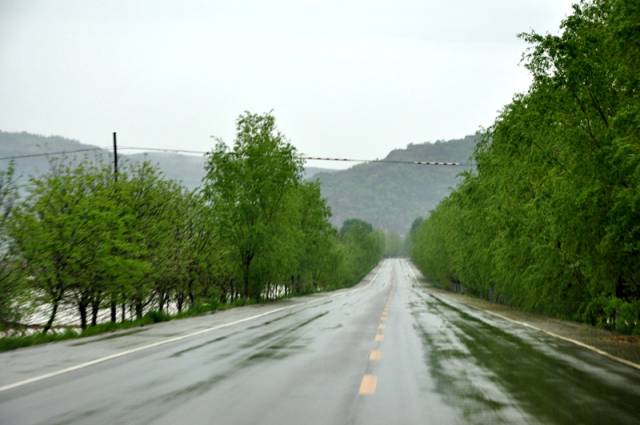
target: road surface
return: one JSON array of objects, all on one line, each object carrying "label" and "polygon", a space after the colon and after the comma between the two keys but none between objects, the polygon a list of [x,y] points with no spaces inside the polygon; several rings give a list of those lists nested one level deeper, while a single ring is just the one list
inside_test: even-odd
[{"label": "road surface", "polygon": [[356,288],[276,304],[246,307],[200,317],[0,354],[0,424],[9,424],[331,424],[484,424],[507,423],[610,424],[640,423],[640,371],[564,341],[453,302],[433,294],[415,279],[413,267],[407,260],[393,259],[384,261]]}]

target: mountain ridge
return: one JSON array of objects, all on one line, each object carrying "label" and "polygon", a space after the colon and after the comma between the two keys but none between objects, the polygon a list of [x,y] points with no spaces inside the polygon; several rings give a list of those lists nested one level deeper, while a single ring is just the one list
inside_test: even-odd
[{"label": "mountain ridge", "polygon": [[360,164],[343,171],[329,175],[321,173],[316,176],[320,182],[322,194],[328,201],[333,213],[332,222],[337,225],[345,219],[353,217],[360,218],[374,225],[403,235],[407,233],[415,218],[427,215],[460,181],[459,173],[473,168],[468,162],[479,139],[477,134],[460,139],[432,143],[410,144],[404,149],[394,149],[384,158],[388,160],[460,162],[462,166],[444,166],[385,163],[380,162]]},{"label": "mountain ridge", "polygon": [[[333,213],[332,222],[338,228],[345,219],[360,218],[380,228],[405,235],[415,218],[424,216],[446,196],[459,181],[459,173],[472,168],[467,162],[479,138],[474,135],[460,139],[412,144],[390,151],[385,160],[460,162],[463,166],[437,166],[390,163],[362,163],[344,170],[329,169],[314,167],[304,167],[305,178],[319,181],[322,193]],[[78,160],[85,158],[111,161],[112,153],[102,148],[59,136],[45,136],[22,132],[6,132],[0,130],[0,157],[96,148],[96,152],[85,152],[71,153],[65,156]],[[157,165],[166,177],[178,181],[190,190],[199,186],[204,175],[204,156],[198,156],[164,152],[118,153],[122,162],[147,160]],[[19,183],[26,183],[29,177],[40,175],[49,169],[49,157],[30,157],[16,160],[16,175]],[[0,169],[5,168],[9,161],[1,161]]]}]

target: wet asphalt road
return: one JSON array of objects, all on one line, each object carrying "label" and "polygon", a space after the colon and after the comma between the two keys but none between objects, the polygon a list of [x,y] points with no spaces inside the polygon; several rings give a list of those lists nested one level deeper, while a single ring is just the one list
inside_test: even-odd
[{"label": "wet asphalt road", "polygon": [[[387,424],[508,423],[609,424],[640,423],[640,371],[612,361],[587,350],[434,295],[415,280],[413,266],[403,259],[386,260],[356,289],[265,306],[251,307],[93,338],[93,342],[77,340],[0,354],[0,387],[114,354],[119,357],[55,376],[0,391],[0,424],[307,424]],[[157,346],[140,349],[149,343]]]}]

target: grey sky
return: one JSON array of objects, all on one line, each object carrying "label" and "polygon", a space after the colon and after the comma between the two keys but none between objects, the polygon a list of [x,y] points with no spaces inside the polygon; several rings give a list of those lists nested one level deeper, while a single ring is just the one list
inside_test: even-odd
[{"label": "grey sky", "polygon": [[244,110],[263,112],[273,109],[282,130],[303,153],[370,158],[383,156],[390,150],[411,143],[461,137],[489,124],[516,91],[524,91],[529,83],[528,73],[519,63],[525,45],[515,35],[522,31],[556,32],[561,19],[571,12],[571,0],[440,0],[349,1],[319,0],[138,1],[54,0],[50,1],[0,0],[0,129],[60,135],[103,146],[109,145],[111,131],[119,131],[121,144],[205,150],[211,147],[211,134],[232,142],[235,117]]}]

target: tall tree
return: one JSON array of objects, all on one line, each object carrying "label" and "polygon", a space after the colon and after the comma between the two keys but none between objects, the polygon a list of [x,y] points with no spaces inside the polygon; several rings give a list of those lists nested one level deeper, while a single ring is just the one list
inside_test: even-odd
[{"label": "tall tree", "polygon": [[627,332],[640,330],[640,133],[640,78],[638,72],[640,52],[640,8],[636,0],[593,0],[575,4],[573,14],[563,21],[561,35],[523,34],[523,38],[531,44],[524,61],[534,77],[529,92],[515,97],[485,134],[474,155],[477,163],[477,173],[467,173],[463,182],[424,222],[413,237],[412,255],[424,272],[444,285],[452,285],[478,295],[530,309],[600,324]]},{"label": "tall tree", "polygon": [[241,277],[243,298],[260,298],[261,288],[251,286],[251,267],[255,258],[267,251],[269,240],[273,237],[272,225],[284,204],[285,194],[299,184],[303,165],[296,155],[296,150],[276,128],[275,119],[271,114],[254,114],[247,112],[239,117],[236,124],[237,132],[236,140],[230,151],[224,143],[219,142],[209,156],[206,167],[206,175],[204,181],[204,195],[211,205],[214,223],[217,233],[233,247]]}]

